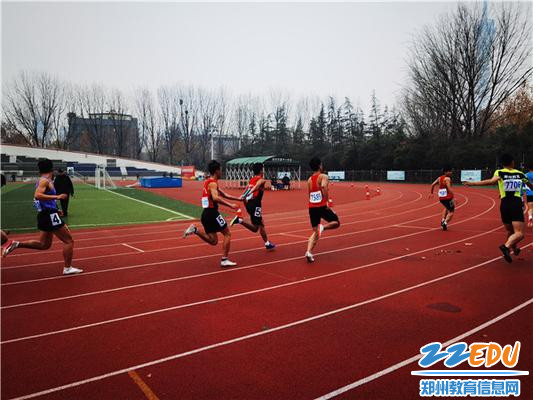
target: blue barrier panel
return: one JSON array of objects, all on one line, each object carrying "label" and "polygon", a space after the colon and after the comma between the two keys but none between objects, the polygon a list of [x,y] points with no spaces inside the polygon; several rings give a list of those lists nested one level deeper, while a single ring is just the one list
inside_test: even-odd
[{"label": "blue barrier panel", "polygon": [[182,187],[182,178],[156,177],[142,177],[140,180],[141,187],[150,188],[172,188],[176,187],[177,188]]}]

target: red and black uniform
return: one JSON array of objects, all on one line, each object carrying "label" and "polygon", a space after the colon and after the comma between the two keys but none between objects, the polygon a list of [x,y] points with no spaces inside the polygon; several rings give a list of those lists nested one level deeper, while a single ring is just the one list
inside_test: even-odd
[{"label": "red and black uniform", "polygon": [[322,173],[317,173],[312,175],[310,179],[311,183],[309,189],[309,211],[310,219],[312,227],[315,227],[319,225],[322,218],[328,222],[339,221],[338,217],[332,209],[327,207],[327,200],[324,196],[322,189],[318,184],[318,178]]},{"label": "red and black uniform", "polygon": [[[218,211],[218,204],[214,201],[208,188],[209,184],[214,182],[217,183],[216,179],[208,178],[204,183],[202,194],[202,203],[203,211],[201,217],[201,222],[203,226],[206,233],[211,233],[220,232],[224,230],[227,226],[226,222],[222,215]],[[218,189],[218,183],[217,185],[217,191]]]},{"label": "red and black uniform", "polygon": [[453,193],[449,193],[445,180],[448,177],[445,175],[443,175],[439,177],[439,187],[438,192],[439,200],[444,206],[448,211],[453,212],[455,208],[455,205],[453,197]]},{"label": "red and black uniform", "polygon": [[[251,192],[246,198],[246,209],[251,219],[252,224],[257,226],[262,225],[262,204],[261,204],[264,192],[263,185],[259,189],[254,192]],[[247,189],[252,189],[256,184],[262,177],[260,174],[251,178]]]}]

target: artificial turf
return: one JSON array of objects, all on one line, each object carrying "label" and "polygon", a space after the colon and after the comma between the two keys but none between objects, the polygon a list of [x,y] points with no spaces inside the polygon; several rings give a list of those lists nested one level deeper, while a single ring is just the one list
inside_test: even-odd
[{"label": "artificial turf", "polygon": [[[75,196],[70,199],[68,216],[65,220],[71,229],[96,226],[107,226],[157,222],[171,220],[187,219],[186,215],[197,219],[201,213],[201,208],[181,201],[164,197],[144,190],[125,188],[119,188],[112,190],[99,190],[92,186],[85,184],[75,184]],[[36,230],[36,211],[33,206],[34,184],[20,184],[16,183],[5,186],[1,189],[1,228],[13,232],[30,232]]]}]

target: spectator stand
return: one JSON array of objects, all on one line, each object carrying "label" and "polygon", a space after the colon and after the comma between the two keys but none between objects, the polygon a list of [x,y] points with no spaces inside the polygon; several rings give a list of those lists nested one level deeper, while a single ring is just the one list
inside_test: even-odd
[{"label": "spectator stand", "polygon": [[[300,163],[288,157],[274,156],[267,156],[247,157],[234,159],[227,162],[225,167],[224,184],[226,188],[245,188],[253,175],[252,166],[256,163],[262,163],[264,166],[264,178],[270,181],[274,180],[280,184],[275,186],[282,188],[301,188],[301,168]],[[281,181],[286,175],[290,180],[289,185],[283,185]]]}]

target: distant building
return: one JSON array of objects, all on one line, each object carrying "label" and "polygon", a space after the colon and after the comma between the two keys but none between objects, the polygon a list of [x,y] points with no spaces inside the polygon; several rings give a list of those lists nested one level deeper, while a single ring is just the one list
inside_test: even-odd
[{"label": "distant building", "polygon": [[81,117],[73,113],[68,113],[69,133],[69,150],[112,155],[133,158],[137,158],[137,151],[139,147],[138,120],[130,115],[117,113],[112,110],[107,113],[89,114],[89,117]]},{"label": "distant building", "polygon": [[222,136],[214,136],[214,146],[215,158],[220,157],[224,157],[231,156],[236,153],[240,149],[241,145],[241,140],[239,137],[231,135],[226,135]]}]

